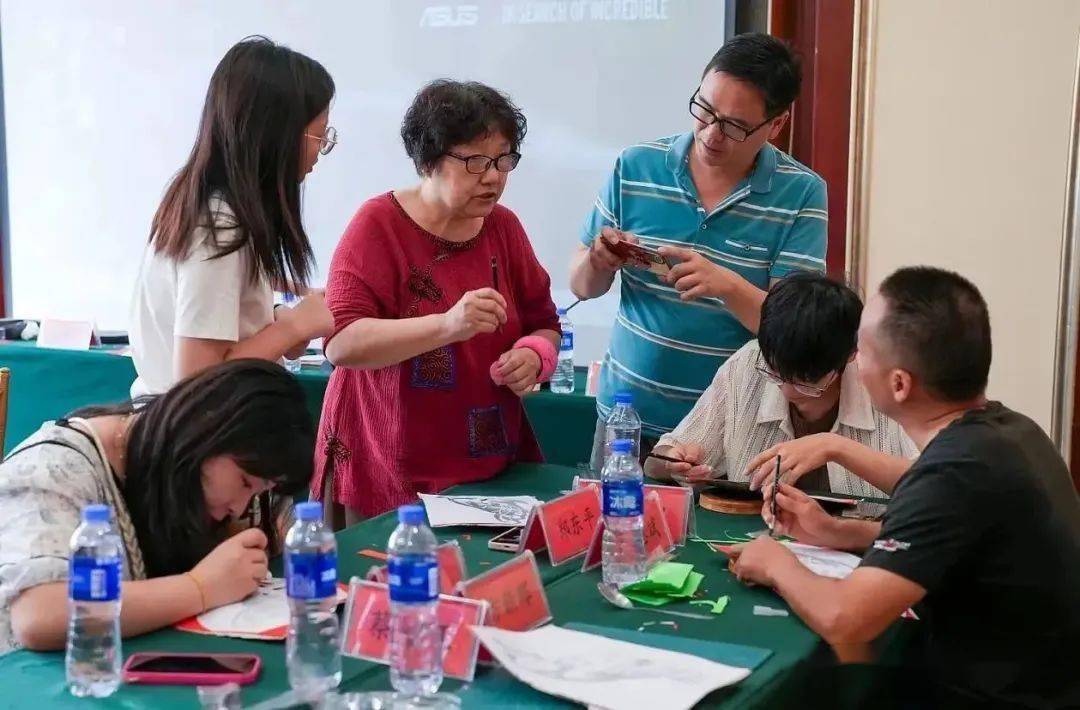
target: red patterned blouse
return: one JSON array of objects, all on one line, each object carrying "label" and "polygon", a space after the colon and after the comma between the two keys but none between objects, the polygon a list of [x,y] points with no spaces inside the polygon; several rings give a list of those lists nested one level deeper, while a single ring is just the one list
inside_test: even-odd
[{"label": "red patterned blouse", "polygon": [[520,337],[540,329],[559,330],[555,307],[550,297],[550,278],[537,260],[520,222],[509,209],[496,205],[476,237],[465,243],[448,242],[424,230],[405,213],[391,192],[367,201],[352,218],[332,259],[325,298],[335,320],[335,334],[361,318],[400,319],[446,312],[468,291],[493,286],[491,260],[497,259],[500,291],[508,303],[508,323],[498,332],[477,336],[375,371],[338,367],[330,378],[324,401],[316,451],[313,495],[320,497],[325,476],[330,470],[332,500],[368,517],[416,500],[418,493],[433,493],[459,483],[490,479],[514,461],[541,462],[542,455],[519,398],[507,388],[493,384],[488,369]]}]

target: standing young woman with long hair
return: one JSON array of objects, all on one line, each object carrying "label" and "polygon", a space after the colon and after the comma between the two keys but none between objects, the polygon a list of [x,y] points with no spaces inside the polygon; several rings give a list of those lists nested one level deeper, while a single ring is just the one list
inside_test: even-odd
[{"label": "standing young woman with long hair", "polygon": [[[164,394],[116,406],[86,408],[56,422],[49,422],[13,450],[0,469],[0,655],[20,646],[41,650],[62,648],[66,637],[69,541],[86,504],[108,503],[125,549],[121,628],[125,637],[148,632],[250,595],[267,573],[268,555],[277,551],[291,495],[306,488],[311,478],[315,432],[300,383],[277,364],[249,358],[220,364],[184,380]],[[245,524],[251,527],[230,536]]]},{"label": "standing young woman with long hair", "polygon": [[208,366],[238,358],[280,359],[283,355],[298,356],[312,339],[330,333],[334,323],[320,291],[309,293],[294,309],[274,309],[273,290],[288,291],[299,296],[306,293],[314,255],[300,218],[300,184],[322,154],[328,154],[336,142],[336,131],[327,125],[329,106],[335,90],[332,78],[318,62],[262,37],[250,37],[233,46],[220,61],[211,78],[196,142],[184,167],[175,175],[154,217],[134,299],[131,332],[133,356],[138,378],[132,387],[133,396],[164,392],[175,382]]}]

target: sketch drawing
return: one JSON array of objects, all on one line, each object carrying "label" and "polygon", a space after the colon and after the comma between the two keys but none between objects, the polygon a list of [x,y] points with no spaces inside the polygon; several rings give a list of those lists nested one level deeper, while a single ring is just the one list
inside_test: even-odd
[{"label": "sketch drawing", "polygon": [[491,514],[498,523],[504,523],[509,526],[524,526],[532,506],[523,500],[496,497],[476,496],[444,496],[446,500],[456,504],[477,509]]},{"label": "sketch drawing", "polygon": [[507,646],[496,640],[494,644],[499,645],[504,664],[518,669],[522,672],[557,681],[590,683],[656,679],[662,679],[677,683],[693,684],[699,680],[698,673],[674,664],[669,665],[658,663],[656,658],[638,655],[630,656],[625,655],[600,657],[584,653],[574,653],[573,649],[565,649],[562,655],[557,657],[541,652],[534,652],[518,647]]}]

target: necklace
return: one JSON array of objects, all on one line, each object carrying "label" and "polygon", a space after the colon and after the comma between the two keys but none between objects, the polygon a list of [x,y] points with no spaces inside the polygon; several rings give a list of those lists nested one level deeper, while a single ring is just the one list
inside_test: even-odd
[{"label": "necklace", "polygon": [[130,423],[134,416],[134,413],[130,413],[122,419],[118,428],[114,442],[114,447],[116,451],[117,461],[120,465],[123,470],[126,457],[126,451],[127,437],[130,427]]}]

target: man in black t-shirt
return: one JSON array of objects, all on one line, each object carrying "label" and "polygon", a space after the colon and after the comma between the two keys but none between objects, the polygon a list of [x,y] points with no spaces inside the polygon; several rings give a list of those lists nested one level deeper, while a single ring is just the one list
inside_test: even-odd
[{"label": "man in black t-shirt", "polygon": [[1080,707],[1080,528],[1080,503],[1065,464],[1049,439],[1030,419],[984,397],[991,356],[990,326],[986,305],[975,286],[956,274],[920,266],[901,270],[886,279],[862,315],[858,356],[860,375],[876,407],[901,423],[923,453],[907,472],[897,477],[883,523],[834,519],[794,486],[780,485],[777,520],[771,520],[769,499],[762,514],[775,530],[811,544],[865,552],[861,565],[845,580],[826,579],[810,572],[784,547],[770,538],[760,538],[733,552],[735,573],[744,581],[772,586],[808,625],[834,645],[865,643],[877,637],[908,608],[917,605],[929,640],[924,665],[953,704],[958,697],[978,703],[1045,708]]}]

